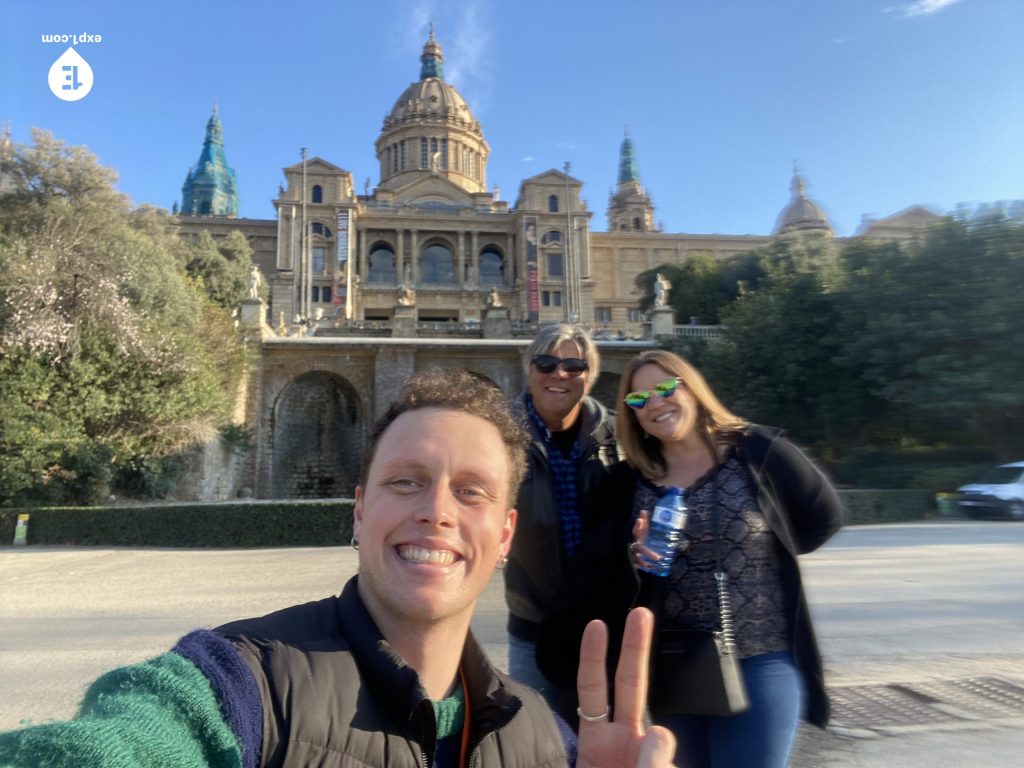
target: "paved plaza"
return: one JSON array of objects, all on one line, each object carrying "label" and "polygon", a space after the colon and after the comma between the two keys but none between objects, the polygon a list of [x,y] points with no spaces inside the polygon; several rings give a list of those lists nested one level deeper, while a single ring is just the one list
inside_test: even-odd
[{"label": "paved plaza", "polygon": [[[848,528],[820,551],[801,559],[836,710],[830,731],[802,730],[794,766],[934,768],[1019,764],[1024,745],[1024,523],[945,522]],[[72,715],[86,683],[107,669],[164,652],[189,629],[255,615],[336,592],[356,568],[356,553],[348,548],[204,550],[6,547],[0,550],[0,729]],[[473,629],[500,666],[507,662],[501,577],[496,576],[479,605]]]}]

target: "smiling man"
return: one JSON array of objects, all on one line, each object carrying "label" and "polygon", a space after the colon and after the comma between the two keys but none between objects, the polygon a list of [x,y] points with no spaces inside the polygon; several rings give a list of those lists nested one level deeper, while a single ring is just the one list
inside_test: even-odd
[{"label": "smiling man", "polygon": [[531,432],[526,475],[517,497],[519,535],[514,539],[505,573],[506,599],[509,610],[508,626],[510,675],[542,692],[551,705],[571,720],[576,704],[573,690],[559,686],[540,671],[536,658],[536,642],[542,623],[552,606],[552,601],[587,528],[588,497],[610,466],[618,461],[613,414],[588,394],[599,376],[600,358],[591,336],[581,325],[554,324],[542,327],[522,356],[527,388],[516,404]]},{"label": "smiling man", "polygon": [[[0,768],[40,766],[59,768],[152,766],[247,768],[261,766],[341,768],[351,766],[390,768],[555,767],[573,765],[577,741],[537,693],[496,671],[470,633],[474,605],[511,545],[517,514],[511,503],[524,470],[525,432],[496,386],[460,370],[433,370],[411,377],[372,433],[355,505],[355,544],[359,551],[359,570],[340,595],[184,636],[169,654],[106,674],[89,688],[77,719],[0,734]],[[578,742],[578,768],[615,767],[662,768],[670,764],[675,741],[665,728],[645,729],[646,678],[653,617],[643,608],[630,617],[615,685],[615,710],[611,712],[605,676],[606,630],[597,622],[584,633],[579,669],[580,708],[585,720]]]}]

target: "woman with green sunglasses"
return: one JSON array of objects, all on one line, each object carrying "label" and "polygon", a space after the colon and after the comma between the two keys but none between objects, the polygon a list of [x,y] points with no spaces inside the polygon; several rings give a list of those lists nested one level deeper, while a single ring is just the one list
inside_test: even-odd
[{"label": "woman with green sunglasses", "polygon": [[[706,702],[675,701],[672,696],[650,699],[653,722],[669,727],[677,737],[676,763],[694,768],[714,765],[750,768],[785,768],[801,717],[823,727],[829,718],[822,668],[799,575],[797,556],[818,548],[841,527],[842,509],[838,496],[822,472],[777,429],[754,425],[728,411],[695,368],[674,353],[655,349],[641,353],[626,365],[621,380],[615,431],[626,460],[613,469],[600,494],[596,517],[618,518],[619,539],[602,564],[595,564],[587,594],[559,595],[565,614],[548,623],[538,647],[542,654],[553,636],[573,634],[565,628],[600,615],[614,629],[634,600],[651,608],[664,637],[723,631],[722,602],[729,602],[735,647],[749,705],[742,713],[725,710],[708,716]],[[658,578],[638,569],[654,556],[645,546],[650,510],[671,485],[684,489],[688,515],[670,575]],[[656,665],[673,691],[699,685],[677,655],[664,655]]]}]

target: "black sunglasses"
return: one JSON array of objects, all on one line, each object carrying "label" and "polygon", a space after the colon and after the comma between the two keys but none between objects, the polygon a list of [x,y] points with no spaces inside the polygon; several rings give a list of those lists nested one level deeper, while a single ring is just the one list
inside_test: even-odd
[{"label": "black sunglasses", "polygon": [[543,374],[549,374],[556,370],[559,366],[569,375],[575,377],[579,376],[589,368],[589,364],[587,360],[576,358],[560,358],[553,355],[535,355],[531,360],[531,364],[535,367],[537,371]]}]

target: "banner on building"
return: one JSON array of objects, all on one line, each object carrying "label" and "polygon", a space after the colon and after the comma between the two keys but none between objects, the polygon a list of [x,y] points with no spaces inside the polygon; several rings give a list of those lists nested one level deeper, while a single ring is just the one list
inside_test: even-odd
[{"label": "banner on building", "polygon": [[524,237],[528,295],[528,321],[535,323],[539,321],[540,308],[539,295],[538,249],[537,240],[537,225],[535,217],[524,218]]},{"label": "banner on building", "polygon": [[339,308],[344,304],[344,319],[351,319],[353,314],[352,265],[349,231],[349,210],[343,210],[337,212],[337,263],[334,282],[335,286],[333,302]]}]

